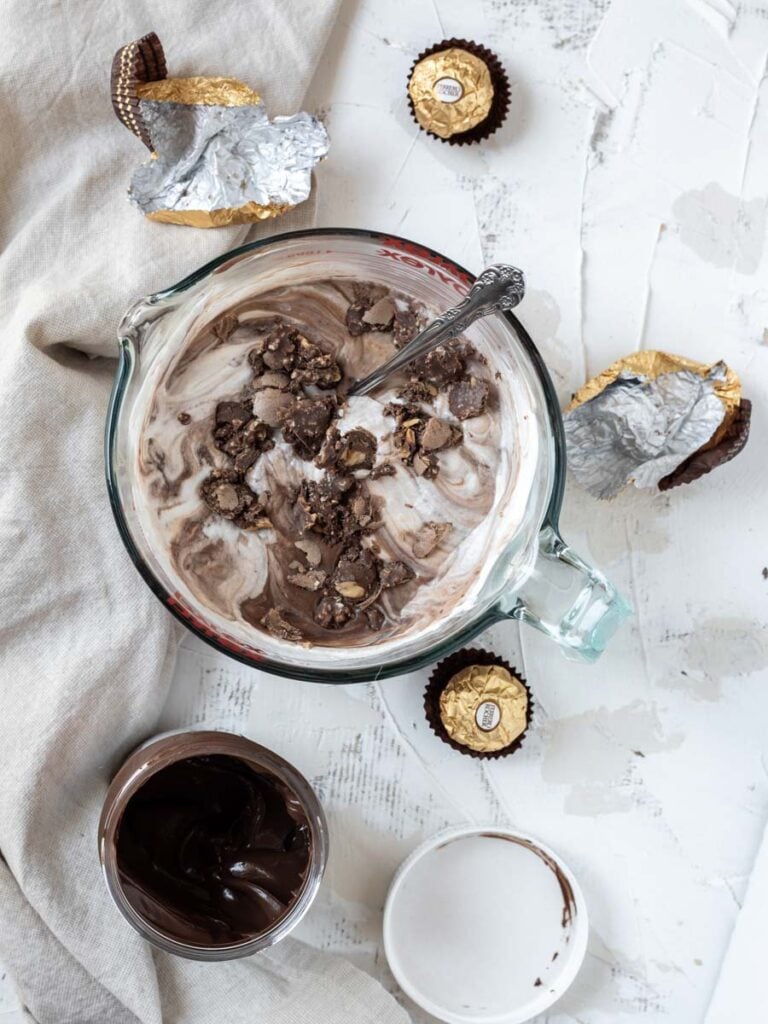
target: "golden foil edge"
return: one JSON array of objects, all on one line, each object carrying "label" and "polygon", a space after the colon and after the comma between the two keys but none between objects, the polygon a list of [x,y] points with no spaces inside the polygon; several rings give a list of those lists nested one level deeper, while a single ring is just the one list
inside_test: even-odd
[{"label": "golden foil edge", "polygon": [[[527,728],[529,695],[525,686],[502,665],[470,665],[453,675],[440,695],[439,704],[440,718],[447,733],[452,740],[474,751],[490,753],[507,747],[523,734]],[[498,722],[492,729],[482,729],[477,721],[478,708],[485,704],[496,705],[499,713]]]},{"label": "golden foil edge", "polygon": [[206,77],[198,76],[186,78],[169,78],[138,84],[136,89],[139,100],[151,100],[161,102],[174,102],[184,104],[195,104],[229,106],[244,106],[262,103],[259,94],[237,79],[222,77]]},{"label": "golden foil edge", "polygon": [[[422,128],[442,138],[447,138],[470,130],[482,122],[490,112],[494,96],[494,87],[488,67],[476,54],[457,48],[451,48],[428,56],[419,61],[414,68],[408,86],[416,117]],[[458,81],[463,89],[461,98],[451,103],[443,101],[435,95],[434,88],[438,81],[448,78]]]},{"label": "golden foil edge", "polygon": [[222,208],[208,211],[202,210],[159,210],[145,214],[148,218],[154,221],[201,228],[213,228],[237,224],[256,222],[280,216],[293,208],[293,204],[281,204],[261,205],[254,202],[249,202],[240,207]]},{"label": "golden foil edge", "polygon": [[[580,388],[564,411],[568,412],[596,397],[623,372],[642,375],[653,381],[662,374],[684,371],[689,371],[706,378],[716,364],[707,364],[658,350],[643,350],[631,354],[616,361]],[[704,451],[717,445],[730,427],[741,400],[741,383],[737,374],[727,364],[725,381],[714,381],[714,391],[725,407],[724,418],[714,435],[699,451]]]}]

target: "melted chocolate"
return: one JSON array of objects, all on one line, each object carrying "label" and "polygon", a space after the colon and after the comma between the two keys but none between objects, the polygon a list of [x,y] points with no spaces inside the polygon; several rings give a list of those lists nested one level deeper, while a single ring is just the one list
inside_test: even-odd
[{"label": "melted chocolate", "polygon": [[301,891],[310,862],[311,840],[309,825],[298,798],[273,777],[253,770],[243,761],[223,754],[185,759],[157,772],[130,798],[120,824],[116,842],[119,876],[127,899],[142,916],[163,933],[190,945],[226,945],[260,935],[282,918]]}]

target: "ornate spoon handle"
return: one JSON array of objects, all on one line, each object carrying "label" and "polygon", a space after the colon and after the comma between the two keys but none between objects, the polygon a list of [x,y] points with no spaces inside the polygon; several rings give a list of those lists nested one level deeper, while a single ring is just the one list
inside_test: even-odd
[{"label": "ornate spoon handle", "polygon": [[438,316],[389,360],[351,387],[348,392],[349,396],[365,395],[379,387],[391,376],[414,360],[460,334],[479,318],[498,311],[509,311],[518,305],[524,296],[525,288],[523,271],[511,266],[501,264],[490,266],[479,275],[466,298],[456,306]]}]

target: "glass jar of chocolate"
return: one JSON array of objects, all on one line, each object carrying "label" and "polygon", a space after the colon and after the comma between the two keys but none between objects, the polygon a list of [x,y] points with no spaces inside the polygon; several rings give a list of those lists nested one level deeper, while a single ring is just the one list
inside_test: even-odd
[{"label": "glass jar of chocolate", "polygon": [[301,774],[280,756],[241,736],[215,731],[181,731],[160,735],[137,748],[119,769],[108,790],[99,824],[99,852],[107,886],[120,912],[144,938],[162,950],[191,959],[214,961],[248,956],[278,941],[294,928],[308,910],[318,890],[327,857],[327,825],[316,794]]}]

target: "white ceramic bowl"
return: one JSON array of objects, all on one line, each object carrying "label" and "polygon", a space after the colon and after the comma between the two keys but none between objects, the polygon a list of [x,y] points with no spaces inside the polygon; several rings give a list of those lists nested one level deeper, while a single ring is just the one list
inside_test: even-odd
[{"label": "white ceramic bowl", "polygon": [[501,828],[472,826],[447,830],[430,839],[404,861],[391,884],[384,912],[384,947],[392,972],[404,992],[426,1011],[449,1024],[522,1024],[551,1006],[572,983],[585,956],[588,934],[588,920],[582,892],[572,873],[554,852],[527,835]]}]

